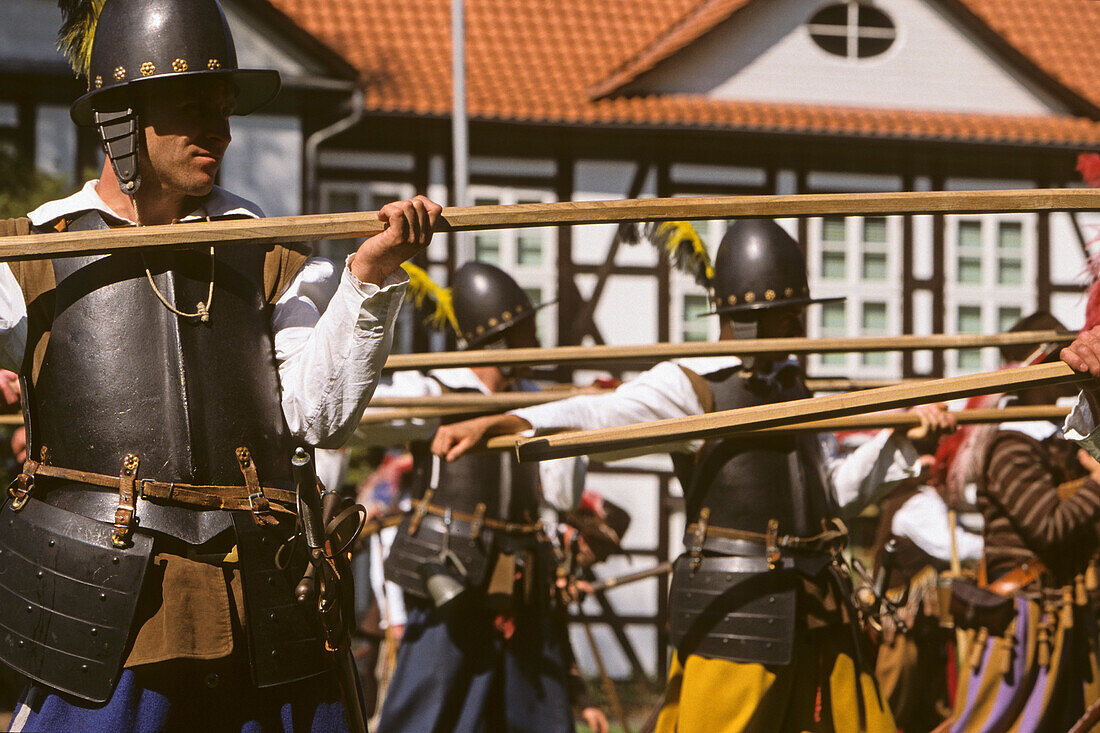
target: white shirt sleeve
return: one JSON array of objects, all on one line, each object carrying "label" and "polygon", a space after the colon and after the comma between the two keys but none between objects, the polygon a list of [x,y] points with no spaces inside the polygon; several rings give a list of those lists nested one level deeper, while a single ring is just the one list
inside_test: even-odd
[{"label": "white shirt sleeve", "polygon": [[399,268],[380,286],[359,282],[345,265],[339,273],[331,261],[311,257],[276,303],[272,318],[276,357],[279,367],[284,414],[291,432],[312,446],[332,448],[341,446],[357,427],[363,410],[373,393],[391,346],[394,322],[401,305],[407,281],[404,271]]},{"label": "white shirt sleeve", "polygon": [[821,434],[822,446],[840,510],[841,517],[846,519],[855,516],[867,506],[875,502],[891,490],[901,481],[919,475],[921,468],[919,456],[908,439],[892,439],[892,430],[883,430],[844,458],[838,457],[839,450],[834,434]]},{"label": "white shirt sleeve", "polygon": [[17,373],[21,370],[23,358],[27,343],[28,326],[27,311],[22,292],[8,264],[0,262],[0,367]]},{"label": "white shirt sleeve", "polygon": [[571,510],[579,504],[584,487],[588,463],[588,457],[577,457],[540,461],[539,466],[539,473],[543,502],[559,513]]},{"label": "white shirt sleeve", "polygon": [[[891,532],[894,536],[908,538],[929,556],[945,561],[951,561],[951,541],[948,506],[931,488],[922,487],[920,491],[905,502],[892,519]],[[983,550],[983,542],[980,532],[967,531],[961,524],[955,528],[955,540],[959,560],[963,562],[980,560]]]},{"label": "white shirt sleeve", "polygon": [[[703,408],[690,381],[681,367],[671,362],[663,362],[623,384],[613,392],[599,395],[579,395],[558,401],[516,410],[511,413],[529,422],[536,433],[553,429],[570,428],[586,430],[702,414]],[[661,450],[671,452],[696,450],[702,443],[700,439],[661,446]],[[637,451],[617,453],[599,456],[604,460],[654,452],[653,447]]]}]

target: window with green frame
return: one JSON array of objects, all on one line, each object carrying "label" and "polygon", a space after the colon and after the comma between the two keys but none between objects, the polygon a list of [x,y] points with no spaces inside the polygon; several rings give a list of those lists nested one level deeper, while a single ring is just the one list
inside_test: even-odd
[{"label": "window with green frame", "polygon": [[981,221],[960,221],[958,225],[957,246],[957,282],[961,284],[982,284],[982,276]]},{"label": "window with green frame", "polygon": [[[829,302],[820,305],[821,319],[821,337],[826,338],[835,338],[847,336],[845,302]],[[844,366],[846,359],[846,355],[842,353],[827,353],[821,355],[821,365],[826,366]]]},{"label": "window with green frame", "polygon": [[711,311],[712,305],[709,298],[705,295],[697,294],[685,294],[683,298],[683,310],[682,341],[687,342],[699,342],[708,341],[710,334],[710,323],[709,319],[701,317]]},{"label": "window with green frame", "polygon": [[822,247],[821,274],[823,279],[832,280],[842,280],[846,278],[846,219],[842,217],[824,217],[822,221]]},{"label": "window with green frame", "polygon": [[[957,333],[962,334],[979,334],[982,330],[982,315],[980,306],[972,305],[962,305],[957,307]],[[957,353],[957,366],[960,371],[980,371],[982,367],[981,351],[977,349],[960,349]]]},{"label": "window with green frame", "polygon": [[[866,336],[879,336],[887,334],[887,305],[883,302],[863,302],[861,313],[861,333]],[[864,366],[871,367],[885,367],[887,363],[887,355],[883,352],[866,352],[861,355],[861,361]]]},{"label": "window with green frame", "polygon": [[1005,221],[998,224],[997,258],[997,280],[999,285],[1023,285],[1023,228],[1021,222],[1009,222]]}]

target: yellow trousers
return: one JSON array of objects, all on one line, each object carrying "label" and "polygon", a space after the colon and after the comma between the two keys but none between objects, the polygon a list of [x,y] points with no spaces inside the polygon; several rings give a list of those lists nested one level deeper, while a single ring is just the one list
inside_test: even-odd
[{"label": "yellow trousers", "polygon": [[791,665],[769,666],[752,663],[739,663],[690,655],[683,666],[676,657],[671,667],[665,698],[655,733],[895,733],[897,728],[885,701],[881,699],[872,675],[867,672],[858,673],[846,645],[836,637],[847,637],[847,630],[834,628],[827,634],[821,631],[798,636]]}]

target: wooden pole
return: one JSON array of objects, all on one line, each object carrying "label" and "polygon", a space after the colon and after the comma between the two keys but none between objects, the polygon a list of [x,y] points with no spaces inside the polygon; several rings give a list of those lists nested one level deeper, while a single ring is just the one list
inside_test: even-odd
[{"label": "wooden pole", "polygon": [[[910,428],[920,424],[919,417],[910,413],[874,413],[865,415],[856,415],[755,429],[737,430],[723,436],[727,438],[741,436],[749,437],[762,434],[817,432],[832,432]],[[951,411],[959,425],[1022,422],[1037,420],[1063,420],[1069,413],[1069,408],[1054,406],[1041,405],[1037,406],[1013,406],[1002,408],[982,408]],[[526,439],[518,435],[502,435],[491,438],[486,442],[485,449],[492,451],[504,451],[515,450],[517,443]],[[575,434],[579,431],[561,431],[562,434]]]},{"label": "wooden pole", "polygon": [[[631,222],[840,215],[897,215],[951,213],[997,213],[1100,210],[1100,192],[1093,189],[1039,189],[1028,190],[726,196],[524,204],[505,206],[452,207],[444,209],[437,231],[458,231]],[[0,261],[52,258],[122,251],[137,248],[169,248],[192,245],[269,244],[366,237],[383,229],[376,212],[354,212],[220,221],[6,237],[0,247]]]},{"label": "wooden pole", "polygon": [[573,432],[521,440],[515,446],[520,461],[533,461],[597,453],[628,451],[687,440],[722,436],[746,430],[782,426],[978,395],[1019,390],[1053,384],[1091,380],[1090,374],[1076,372],[1063,361],[985,373],[812,398],[604,429]]},{"label": "wooden pole", "polygon": [[570,346],[401,354],[391,355],[384,366],[386,370],[423,370],[440,368],[490,366],[528,366],[542,364],[602,364],[613,362],[653,363],[674,358],[739,355],[833,353],[972,348],[1071,342],[1077,333],[1050,330],[994,334],[963,334],[903,335],[886,337],[798,338],[727,340],[709,343],[692,342],[621,346]]}]

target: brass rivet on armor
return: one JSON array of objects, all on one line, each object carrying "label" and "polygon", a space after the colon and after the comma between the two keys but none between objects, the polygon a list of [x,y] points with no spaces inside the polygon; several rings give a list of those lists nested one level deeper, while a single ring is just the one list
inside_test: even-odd
[{"label": "brass rivet on armor", "polygon": [[484,326],[480,325],[476,327],[475,332],[478,336],[479,335],[483,334],[485,330]]},{"label": "brass rivet on armor", "polygon": [[103,83],[102,76],[97,74],[94,81],[95,88],[101,88]]},{"label": "brass rivet on armor", "polygon": [[144,76],[150,76],[155,73],[156,69],[155,65],[151,61],[143,62],[139,68],[140,73]]},{"label": "brass rivet on armor", "polygon": [[126,76],[126,72],[125,68],[121,66],[117,66],[114,70],[113,74],[115,79],[119,81],[123,80]]},{"label": "brass rivet on armor", "polygon": [[181,58],[178,58],[173,61],[172,65],[173,71],[178,72],[183,72],[187,71],[188,67],[187,61]]},{"label": "brass rivet on armor", "polygon": [[275,584],[275,579],[272,575],[267,578],[267,582],[270,586]]},{"label": "brass rivet on armor", "polygon": [[18,646],[20,647],[24,647],[25,645],[25,641],[23,640],[19,640],[18,642]]},{"label": "brass rivet on armor", "polygon": [[523,304],[518,304],[515,306],[515,310],[517,315],[522,312],[524,308]]},{"label": "brass rivet on armor", "polygon": [[774,596],[769,596],[768,601],[770,603],[774,603],[776,599],[775,598]]},{"label": "brass rivet on armor", "polygon": [[769,289],[765,291],[765,300],[769,301],[773,301],[776,296],[775,290]]},{"label": "brass rivet on armor", "polygon": [[105,602],[107,599],[107,594],[105,593],[101,593],[99,597],[100,600]]},{"label": "brass rivet on armor", "polygon": [[51,547],[55,546],[55,540],[52,539],[48,541],[48,546]]},{"label": "brass rivet on armor", "polygon": [[732,295],[728,296],[728,304],[733,305],[737,304],[738,300],[736,295]]},{"label": "brass rivet on armor", "polygon": [[488,322],[489,327],[495,327],[499,323],[498,319],[494,318],[490,318]]},{"label": "brass rivet on armor", "polygon": [[98,635],[98,628],[94,627],[90,629],[90,635],[94,637]]},{"label": "brass rivet on armor", "polygon": [[82,664],[81,667],[81,671],[83,672],[87,672],[89,668],[90,667],[86,664]]},{"label": "brass rivet on armor", "polygon": [[27,613],[32,613],[33,611],[33,606],[29,605],[27,605],[25,610],[26,610]]},{"label": "brass rivet on armor", "polygon": [[221,65],[219,60],[212,58],[207,61],[207,68],[210,70],[215,70],[219,69]]},{"label": "brass rivet on armor", "polygon": [[270,656],[274,658],[278,656],[278,650],[274,649],[270,651]]},{"label": "brass rivet on armor", "polygon": [[755,293],[750,291],[745,294],[744,299],[746,303],[753,303],[756,298]]},{"label": "brass rivet on armor", "polygon": [[274,622],[277,620],[277,616],[275,612],[273,611],[268,614],[269,621]]},{"label": "brass rivet on armor", "polygon": [[511,319],[512,315],[509,311],[505,311],[502,315],[503,320],[507,321]]},{"label": "brass rivet on armor", "polygon": [[112,564],[118,565],[120,561],[119,557],[115,556],[111,559]]},{"label": "brass rivet on armor", "polygon": [[793,296],[794,292],[793,288],[788,287],[784,291],[784,297],[789,298]]},{"label": "brass rivet on armor", "polygon": [[35,575],[39,578],[43,578],[44,577],[44,573],[42,570],[38,570]]}]

